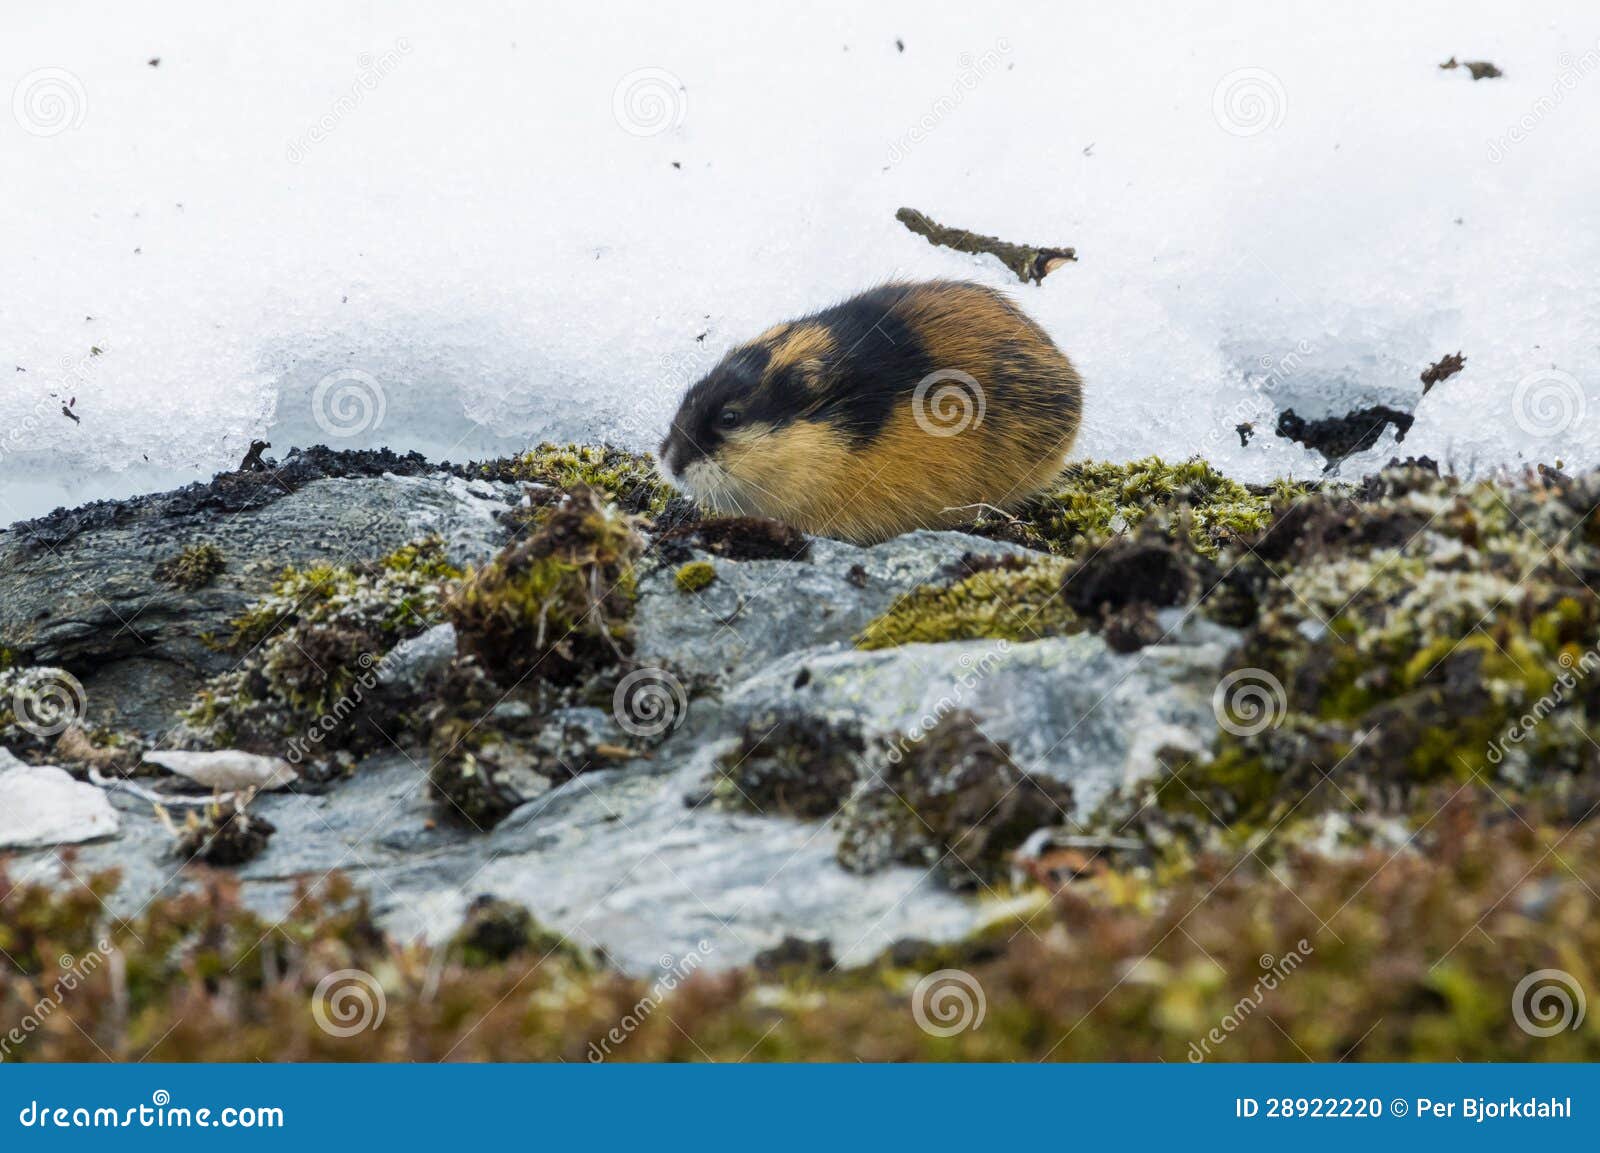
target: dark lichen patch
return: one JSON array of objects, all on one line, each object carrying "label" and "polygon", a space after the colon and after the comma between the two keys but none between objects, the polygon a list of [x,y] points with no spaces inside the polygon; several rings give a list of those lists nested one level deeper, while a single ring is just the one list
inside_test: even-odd
[{"label": "dark lichen patch", "polygon": [[658,542],[667,548],[693,545],[716,556],[739,561],[766,560],[808,560],[810,555],[810,540],[797,529],[783,522],[767,518],[738,516],[707,518],[670,530],[659,537]]},{"label": "dark lichen patch", "polygon": [[679,590],[688,593],[697,593],[710,586],[717,578],[717,572],[714,565],[705,561],[693,561],[680,566],[674,574],[675,583]]},{"label": "dark lichen patch", "polygon": [[1269,522],[1272,499],[1298,489],[1286,485],[1283,492],[1253,490],[1227,477],[1198,458],[1174,464],[1151,457],[1123,464],[1088,462],[1070,465],[1054,487],[1009,518],[979,520],[967,530],[1062,555],[1076,555],[1109,536],[1124,534],[1155,513],[1188,511],[1188,520],[1172,523],[1174,532],[1181,526],[1194,548],[1209,556],[1243,536],[1259,532]]},{"label": "dark lichen patch", "polygon": [[900,597],[884,614],[870,622],[855,639],[856,647],[869,650],[887,648],[909,643],[933,643],[981,638],[1026,641],[1079,630],[1083,624],[1062,595],[1062,579],[1066,564],[1049,557],[1019,564],[1004,562],[982,567],[948,585],[924,585]]},{"label": "dark lichen patch", "polygon": [[187,862],[198,860],[213,866],[237,866],[253,859],[266,849],[269,840],[277,828],[265,818],[248,813],[246,806],[235,799],[211,802],[201,810],[188,809],[183,824],[171,826],[174,834],[173,855]]},{"label": "dark lichen patch", "polygon": [[1290,409],[1280,413],[1276,428],[1277,435],[1294,441],[1325,456],[1327,470],[1335,468],[1345,458],[1374,447],[1387,427],[1394,427],[1396,442],[1402,442],[1416,420],[1413,414],[1384,405],[1375,405],[1338,416],[1310,419],[1303,418]]},{"label": "dark lichen patch", "polygon": [[[737,746],[718,757],[716,773],[708,783],[705,795],[722,808],[810,819],[828,818],[843,805],[863,773],[867,744],[859,728],[853,724],[832,722],[796,711],[759,715],[745,724]],[[693,795],[687,801],[692,805],[703,799]]]},{"label": "dark lichen patch", "polygon": [[571,683],[626,660],[632,645],[631,621],[635,591],[634,563],[644,548],[633,517],[607,508],[594,489],[582,485],[569,491],[530,538],[512,544],[464,582],[449,603],[449,615],[457,630],[459,652],[475,657],[491,676],[513,685],[527,678],[560,684]]},{"label": "dark lichen patch", "polygon": [[495,481],[535,484],[559,491],[588,486],[604,494],[625,512],[652,517],[665,513],[675,493],[661,480],[654,459],[647,454],[636,454],[608,445],[558,445],[546,442],[520,456],[469,465],[468,473]]},{"label": "dark lichen patch", "polygon": [[225,567],[224,556],[219,548],[208,542],[187,547],[159,563],[155,570],[155,578],[180,590],[193,591],[208,586]]},{"label": "dark lichen patch", "polygon": [[989,740],[969,714],[951,713],[851,797],[838,819],[840,838],[838,860],[850,872],[871,872],[895,863],[932,869],[951,888],[966,889],[999,883],[1010,873],[1011,855],[1035,830],[1061,823],[1073,809],[1071,789],[1066,784],[1017,769],[1005,744]]}]

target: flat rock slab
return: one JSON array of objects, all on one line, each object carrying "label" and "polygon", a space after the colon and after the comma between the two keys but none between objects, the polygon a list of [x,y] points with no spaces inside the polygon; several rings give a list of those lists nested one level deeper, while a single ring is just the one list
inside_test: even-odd
[{"label": "flat rock slab", "polygon": [[[426,534],[439,533],[457,563],[482,563],[500,546],[506,534],[493,517],[520,497],[515,487],[438,473],[424,476],[343,477],[314,480],[269,502],[240,510],[153,502],[141,512],[92,523],[58,542],[30,532],[27,526],[0,534],[0,645],[29,654],[31,663],[63,666],[83,680],[91,721],[138,729],[163,729],[204,677],[229,669],[237,658],[211,649],[202,638],[226,632],[226,622],[267,591],[284,566],[372,559]],[[176,589],[155,578],[156,565],[187,547],[209,542],[222,551],[225,567],[210,584],[193,592]]]}]

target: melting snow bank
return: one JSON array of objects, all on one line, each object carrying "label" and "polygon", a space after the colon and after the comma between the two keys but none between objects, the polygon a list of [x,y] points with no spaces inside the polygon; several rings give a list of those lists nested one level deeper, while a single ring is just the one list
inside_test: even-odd
[{"label": "melting snow bank", "polygon": [[[732,9],[689,27],[643,5],[624,12],[506,10],[470,26],[414,12],[339,11],[295,0],[255,13],[235,43],[196,5],[100,17],[90,38],[71,6],[53,6],[0,46],[13,115],[0,126],[0,158],[13,173],[0,241],[14,274],[0,285],[0,520],[201,478],[237,463],[252,441],[414,449],[435,460],[493,456],[547,437],[653,446],[680,390],[734,342],[890,277],[971,277],[1010,290],[1076,360],[1088,385],[1081,455],[1090,459],[1202,456],[1241,480],[1317,476],[1324,458],[1272,433],[1285,411],[1311,422],[1381,405],[1417,417],[1403,448],[1468,476],[1529,462],[1600,465],[1600,423],[1591,418],[1600,367],[1600,229],[1594,228],[1600,24],[1589,4],[1547,6],[1540,22],[1512,20],[1493,6],[1417,5],[1354,22],[1323,6],[1246,5],[1215,12],[841,7],[826,14]],[[983,235],[1073,249],[1078,259],[1025,286],[994,258],[932,246],[895,219],[905,205]],[[1396,455],[1393,424],[1342,466],[1357,478]],[[1422,372],[1459,349],[1468,365],[1423,396]]]}]

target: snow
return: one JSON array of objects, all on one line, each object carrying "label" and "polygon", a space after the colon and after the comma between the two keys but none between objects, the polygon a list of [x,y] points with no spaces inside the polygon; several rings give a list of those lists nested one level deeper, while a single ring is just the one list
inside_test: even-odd
[{"label": "snow", "polygon": [[[1600,466],[1600,150],[1600,8],[1578,2],[1519,13],[1502,4],[952,5],[661,6],[338,5],[285,0],[267,6],[30,4],[0,40],[0,257],[0,524],[62,504],[196,480],[237,463],[251,440],[408,448],[455,460],[507,451],[544,436],[654,446],[681,390],[734,341],[890,277],[960,276],[1008,287],[1077,362],[1089,388],[1079,456],[1204,455],[1246,479],[1320,473],[1321,457],[1270,434],[1281,407],[1312,417],[1375,401],[1417,406],[1422,368],[1460,348],[1468,368],[1423,398],[1401,454],[1430,454],[1467,474],[1539,460]],[[1080,258],[1035,287],[1018,284],[995,261],[933,248],[893,219],[898,206],[1015,241],[1076,246]],[[1448,56],[1496,62],[1506,75],[1481,81],[1436,66]],[[1394,454],[1393,433],[1342,470],[1350,476]],[[1259,433],[1242,449],[1233,426],[1250,418]]]}]

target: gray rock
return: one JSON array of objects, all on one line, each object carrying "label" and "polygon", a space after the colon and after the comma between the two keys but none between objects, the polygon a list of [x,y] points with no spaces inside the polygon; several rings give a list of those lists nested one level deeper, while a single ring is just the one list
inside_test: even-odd
[{"label": "gray rock", "polygon": [[[90,721],[142,729],[164,728],[204,677],[230,668],[237,658],[207,646],[205,636],[224,633],[226,622],[267,591],[284,566],[347,562],[375,557],[429,533],[440,533],[457,563],[480,563],[497,551],[504,534],[492,517],[517,497],[513,486],[496,486],[500,500],[477,495],[488,482],[471,482],[443,473],[430,476],[343,477],[315,480],[264,505],[232,513],[205,506],[174,514],[160,506],[79,532],[58,543],[47,543],[24,528],[0,534],[0,645],[28,653],[35,664],[59,664],[79,674],[86,689]],[[155,579],[156,564],[186,547],[209,542],[221,549],[226,567],[209,586],[193,591],[177,590]]]},{"label": "gray rock", "polygon": [[420,692],[425,685],[445,676],[455,655],[457,639],[454,624],[446,622],[434,626],[422,633],[399,643],[379,662],[378,683],[408,692]]},{"label": "gray rock", "polygon": [[697,552],[696,557],[714,563],[719,578],[700,593],[686,594],[676,588],[673,565],[659,568],[641,580],[636,639],[641,661],[662,662],[684,672],[739,677],[762,668],[776,658],[803,648],[849,644],[854,636],[905,591],[934,579],[941,568],[968,552],[992,555],[1026,554],[1020,546],[953,532],[917,531],[868,548],[825,539],[813,539],[809,559],[735,562]]}]

